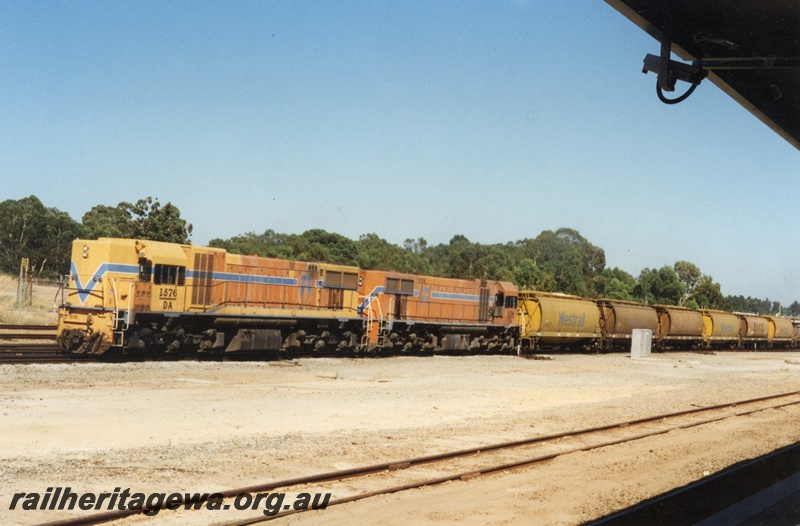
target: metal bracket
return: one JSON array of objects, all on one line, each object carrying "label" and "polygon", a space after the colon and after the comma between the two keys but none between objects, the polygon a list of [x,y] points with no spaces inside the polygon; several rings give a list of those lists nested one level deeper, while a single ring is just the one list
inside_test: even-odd
[{"label": "metal bracket", "polygon": [[658,88],[664,91],[674,91],[676,81],[679,80],[695,85],[699,84],[708,74],[705,68],[697,64],[687,64],[671,60],[670,61],[671,43],[668,39],[661,42],[661,55],[657,56],[649,54],[644,58],[643,73],[654,72],[658,74]]}]

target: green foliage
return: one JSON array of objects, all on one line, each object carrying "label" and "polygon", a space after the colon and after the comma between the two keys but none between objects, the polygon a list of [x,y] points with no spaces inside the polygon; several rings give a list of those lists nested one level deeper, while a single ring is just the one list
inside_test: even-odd
[{"label": "green foliage", "polygon": [[675,263],[673,268],[683,288],[683,292],[677,305],[682,306],[697,293],[696,289],[703,276],[699,268],[695,265],[686,261],[679,261]]},{"label": "green foliage", "polygon": [[192,229],[180,216],[179,209],[170,203],[162,206],[157,199],[148,198],[139,200],[135,204],[121,203],[116,207],[97,205],[84,215],[82,224],[77,222],[66,213],[54,208],[46,208],[35,195],[18,200],[7,200],[0,203],[0,270],[17,273],[22,258],[29,258],[33,272],[50,276],[68,273],[72,241],[77,238],[119,237],[137,238],[182,243],[188,243],[188,237]]},{"label": "green foliage", "polygon": [[29,258],[32,270],[41,275],[51,275],[68,272],[72,240],[83,235],[83,228],[67,214],[55,208],[46,208],[34,195],[18,200],[7,200],[0,203],[0,270],[14,273],[18,272],[22,258]]},{"label": "green foliage", "polygon": [[679,261],[672,267],[664,266],[657,270],[645,268],[641,273],[638,281],[632,291],[635,300],[650,304],[660,304],[684,306],[691,308],[700,308],[721,309],[725,307],[725,301],[720,291],[720,285],[714,282],[712,277],[702,273],[696,265],[685,261]]},{"label": "green foliage", "polygon": [[615,277],[605,283],[602,296],[609,299],[615,299],[629,301],[633,300],[629,287],[622,281]]},{"label": "green foliage", "polygon": [[543,272],[531,258],[526,258],[517,263],[514,273],[513,280],[522,290],[545,290],[543,287]]},{"label": "green foliage", "polygon": [[291,244],[291,236],[277,233],[269,229],[262,234],[258,235],[252,232],[250,232],[225,240],[217,238],[213,239],[209,242],[209,246],[224,249],[229,252],[237,254],[250,255],[287,259],[294,259],[294,250]]},{"label": "green foliage", "polygon": [[[774,302],[767,299],[760,299],[740,295],[736,296],[725,296],[726,308],[733,312],[739,312],[752,313],[761,315],[770,314],[776,314],[781,310],[779,302]],[[793,305],[797,309],[796,301],[786,310],[791,311]]]},{"label": "green foliage", "polygon": [[519,261],[530,259],[543,272],[539,285],[541,290],[550,290],[587,297],[596,297],[596,283],[598,276],[605,268],[605,255],[603,250],[593,245],[573,229],[562,228],[555,231],[544,231],[534,239],[524,239],[516,243]]},{"label": "green foliage", "polygon": [[438,276],[493,280],[511,281],[513,277],[513,255],[501,245],[483,245],[479,243],[472,243],[464,235],[455,235],[448,245],[441,244],[433,247],[429,247],[422,253],[430,262],[433,269],[433,274]]},{"label": "green foliage", "polygon": [[192,225],[181,218],[179,209],[170,203],[162,206],[158,199],[148,198],[138,200],[135,204],[121,202],[115,208],[104,205],[97,205],[83,216],[82,221],[88,237],[94,239],[102,237],[117,237],[141,239],[187,244],[192,231]]},{"label": "green foliage", "polygon": [[703,275],[695,288],[695,296],[690,300],[694,304],[690,305],[688,301],[685,305],[694,308],[725,309],[725,299],[721,292],[721,284],[713,282],[712,276]]},{"label": "green foliage", "polygon": [[422,255],[428,246],[427,242],[424,238],[420,237],[415,240],[408,237],[404,242],[404,248],[409,251],[417,255]]},{"label": "green foliage", "polygon": [[637,281],[633,277],[633,276],[615,266],[613,269],[604,269],[595,280],[597,291],[599,297],[629,301],[634,301],[633,292]]},{"label": "green foliage", "polygon": [[417,241],[406,240],[405,248],[398,247],[381,238],[377,234],[372,233],[363,235],[359,238],[357,263],[360,268],[369,269],[395,270],[401,272],[430,275],[432,270],[430,262],[420,255],[427,243],[421,238]]},{"label": "green foliage", "polygon": [[307,261],[322,261],[346,265],[357,265],[358,249],[357,244],[352,240],[339,234],[331,233],[321,229],[313,229],[305,232],[300,236],[293,238],[296,259]]},{"label": "green foliage", "polygon": [[644,303],[653,304],[678,305],[685,292],[684,286],[680,281],[677,274],[672,267],[664,266],[657,270],[646,268],[641,271],[638,282],[634,289],[634,295],[636,299]]},{"label": "green foliage", "polygon": [[[430,246],[424,238],[406,238],[402,247],[390,243],[374,233],[364,234],[356,241],[319,229],[310,230],[300,235],[276,233],[270,229],[260,235],[248,233],[225,240],[215,238],[209,244],[236,253],[297,260],[334,262],[369,269],[395,270],[401,272],[447,277],[510,281],[522,289],[567,293],[589,298],[600,297],[653,304],[682,305],[693,308],[727,309],[754,312],[776,312],[777,305],[767,301],[765,305],[732,301],[721,294],[721,286],[692,263],[683,261],[656,269],[645,268],[637,279],[620,268],[605,268],[605,252],[572,229],[563,228],[555,231],[544,231],[535,238],[527,238],[514,243],[486,245],[472,242],[462,234],[453,235],[448,243]],[[800,316],[800,303],[795,302],[794,308]]]},{"label": "green foliage", "polygon": [[211,239],[209,246],[223,248],[232,253],[258,255],[264,257],[275,257],[292,260],[318,261],[350,265],[368,269],[380,269],[422,274],[431,274],[431,264],[419,253],[425,246],[424,239],[414,243],[417,251],[411,248],[404,248],[394,245],[374,234],[366,234],[361,236],[358,241],[353,241],[344,236],[319,229],[313,229],[298,235],[277,234],[272,230],[268,230],[259,236],[251,232],[225,240],[221,239]]}]

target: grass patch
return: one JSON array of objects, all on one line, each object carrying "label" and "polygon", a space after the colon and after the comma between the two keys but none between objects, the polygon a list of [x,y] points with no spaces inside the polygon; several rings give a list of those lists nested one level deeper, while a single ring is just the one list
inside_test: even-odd
[{"label": "grass patch", "polygon": [[30,295],[21,304],[17,301],[18,291],[18,277],[6,274],[0,274],[0,324],[40,324],[49,325],[57,323],[57,305],[60,301],[60,295],[58,298],[58,285],[51,282],[34,282],[32,292],[32,302],[28,302]]}]

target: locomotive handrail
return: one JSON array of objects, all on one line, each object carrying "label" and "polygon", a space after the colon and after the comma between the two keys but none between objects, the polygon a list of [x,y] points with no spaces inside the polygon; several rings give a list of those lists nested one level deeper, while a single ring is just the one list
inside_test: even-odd
[{"label": "locomotive handrail", "polygon": [[[114,305],[114,321],[113,330],[116,331],[119,329],[119,316],[120,308],[119,293],[114,277],[108,277],[113,291]],[[136,283],[137,282],[131,282],[129,289],[128,300],[130,305],[131,300]],[[129,316],[125,315],[125,330],[130,329],[130,323]]]},{"label": "locomotive handrail", "polygon": [[[362,336],[361,341],[363,346],[367,347],[371,330],[372,319],[370,306],[369,306],[361,312],[366,316],[365,323],[365,330]],[[363,300],[361,295],[358,296],[359,304]]]},{"label": "locomotive handrail", "polygon": [[[366,321],[367,324],[365,332],[363,336],[365,345],[368,343],[373,324],[378,320],[382,323],[384,319],[380,302],[370,302],[365,310],[367,318]],[[372,304],[377,304],[378,316],[375,316],[375,311]],[[362,300],[362,297],[360,294],[358,297],[360,304]],[[365,300],[369,296],[362,296]]]},{"label": "locomotive handrail", "polygon": [[115,279],[112,277],[108,277],[109,282],[110,281],[113,293],[112,295],[114,300],[114,321],[113,330],[117,332],[118,326],[119,302],[118,295],[118,291],[116,285]]},{"label": "locomotive handrail", "polygon": [[525,304],[523,301],[520,306],[517,310],[521,323],[519,324],[520,336],[517,347],[517,355],[520,356],[522,355],[522,340],[525,334],[525,329],[527,326],[526,311]]},{"label": "locomotive handrail", "polygon": [[125,328],[126,332],[130,327],[131,321],[131,312],[132,308],[131,307],[135,292],[136,285],[136,281],[132,281],[129,287],[128,304],[127,314],[125,318]]},{"label": "locomotive handrail", "polygon": [[[65,305],[67,303],[67,299],[69,295],[69,289],[72,279],[72,275],[61,275],[59,279],[59,287],[56,293],[54,301],[56,301],[60,292],[61,298],[61,305]],[[76,286],[76,291],[78,290]]]},{"label": "locomotive handrail", "polygon": [[373,324],[375,323],[374,319],[373,312],[371,305],[367,309],[367,322],[366,330],[363,336],[362,344],[366,349],[368,346]]}]

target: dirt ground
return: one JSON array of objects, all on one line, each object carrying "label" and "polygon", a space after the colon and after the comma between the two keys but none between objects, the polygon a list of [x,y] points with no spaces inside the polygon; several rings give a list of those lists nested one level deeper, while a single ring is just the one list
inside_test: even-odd
[{"label": "dirt ground", "polygon": [[[0,524],[31,524],[90,513],[8,509],[14,492],[45,493],[49,487],[69,487],[75,492],[110,492],[131,487],[131,492],[211,492],[287,478],[564,431],[737,400],[800,390],[800,353],[676,353],[635,360],[625,355],[552,355],[552,360],[530,360],[509,356],[395,358],[383,359],[303,359],[295,362],[239,363],[156,362],[120,364],[0,365]],[[385,496],[277,520],[280,524],[579,524],[708,475],[734,463],[800,441],[800,408],[793,406],[592,451],[567,455],[531,468]],[[153,519],[133,518],[127,524],[220,524],[240,517],[223,511],[187,513],[163,511]]]}]

